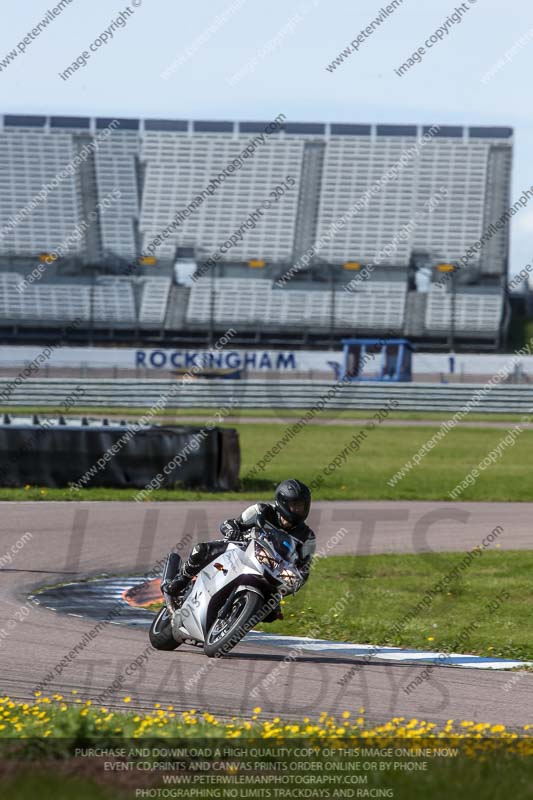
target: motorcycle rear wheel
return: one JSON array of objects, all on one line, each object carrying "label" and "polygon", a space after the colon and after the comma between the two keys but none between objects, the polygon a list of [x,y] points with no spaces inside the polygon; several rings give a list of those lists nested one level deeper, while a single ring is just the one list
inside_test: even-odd
[{"label": "motorcycle rear wheel", "polygon": [[245,635],[253,626],[249,627],[245,624],[265,605],[263,597],[252,591],[242,591],[235,595],[233,602],[223,618],[217,617],[207,634],[204,646],[204,652],[209,657],[220,657],[228,653]]}]

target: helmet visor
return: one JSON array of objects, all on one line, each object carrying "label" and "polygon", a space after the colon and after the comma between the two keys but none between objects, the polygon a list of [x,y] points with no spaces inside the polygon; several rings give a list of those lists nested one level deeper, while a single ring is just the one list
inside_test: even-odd
[{"label": "helmet visor", "polygon": [[302,518],[306,516],[306,503],[301,500],[294,500],[287,503],[288,510],[293,514],[298,517]]},{"label": "helmet visor", "polygon": [[304,500],[300,500],[290,499],[281,504],[279,509],[281,516],[293,525],[304,521],[309,513],[309,503]]}]

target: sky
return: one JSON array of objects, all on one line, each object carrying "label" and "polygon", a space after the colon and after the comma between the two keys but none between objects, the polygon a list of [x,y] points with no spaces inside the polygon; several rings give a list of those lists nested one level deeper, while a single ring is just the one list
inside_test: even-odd
[{"label": "sky", "polygon": [[[100,0],[64,0],[65,6],[37,36],[23,40],[58,2],[27,0],[19,5],[9,4],[0,32],[0,107],[3,113],[58,114],[178,118],[269,120],[283,112],[289,121],[490,125],[512,126],[515,131],[512,201],[533,184],[533,123],[530,85],[533,72],[533,6],[523,0],[469,0],[462,3],[446,0],[395,0],[396,7],[369,36],[360,37],[358,49],[332,72],[325,68],[386,8],[388,0],[219,0],[191,3],[168,0],[130,0],[130,4]],[[533,201],[511,220],[511,276],[533,260]],[[85,50],[90,56],[66,81],[60,76]],[[394,71],[422,46],[424,51],[402,77]],[[423,44],[440,28],[442,37],[430,49]],[[108,39],[92,52],[89,47],[106,30]],[[504,64],[485,80],[481,80],[503,58]],[[6,64],[5,57],[14,49],[18,55]]]}]

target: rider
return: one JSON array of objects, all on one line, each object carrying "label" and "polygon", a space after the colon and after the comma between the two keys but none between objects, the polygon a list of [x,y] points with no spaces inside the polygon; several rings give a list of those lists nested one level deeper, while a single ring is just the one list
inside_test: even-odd
[{"label": "rider", "polygon": [[[260,527],[266,522],[285,530],[298,541],[296,566],[301,572],[305,582],[309,576],[311,560],[316,548],[316,540],[314,532],[304,523],[310,511],[311,495],[309,488],[298,480],[290,478],[280,483],[275,490],[275,503],[257,503],[245,509],[238,519],[228,519],[221,523],[220,530],[225,539],[199,543],[194,546],[187,560],[183,564],[181,570],[176,577],[162,584],[161,589],[174,596],[178,595],[204,566],[224,552],[229,542],[241,542],[245,540],[248,531],[255,527]],[[264,621],[269,622],[283,617],[279,608],[267,616]]]}]

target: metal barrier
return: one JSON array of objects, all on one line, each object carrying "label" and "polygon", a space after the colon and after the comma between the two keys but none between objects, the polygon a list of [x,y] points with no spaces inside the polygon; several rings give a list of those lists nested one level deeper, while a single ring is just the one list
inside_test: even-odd
[{"label": "metal barrier", "polygon": [[445,385],[431,383],[379,384],[342,384],[337,383],[285,380],[192,380],[184,384],[181,380],[83,379],[25,379],[20,377],[13,379],[0,379],[0,408],[23,406],[62,408],[66,397],[76,392],[78,386],[83,390],[75,406],[99,409],[107,407],[149,409],[153,407],[185,409],[203,408],[224,409],[309,409],[317,406],[332,410],[379,409],[394,399],[396,411],[458,411],[471,401],[473,412],[512,413],[524,413],[533,408],[533,387],[518,385],[481,386],[477,384]]}]

